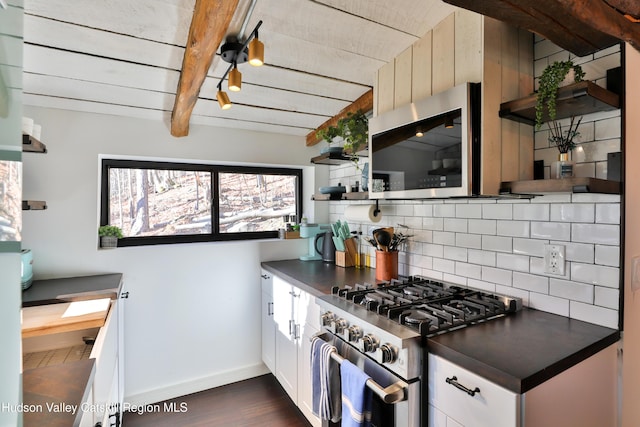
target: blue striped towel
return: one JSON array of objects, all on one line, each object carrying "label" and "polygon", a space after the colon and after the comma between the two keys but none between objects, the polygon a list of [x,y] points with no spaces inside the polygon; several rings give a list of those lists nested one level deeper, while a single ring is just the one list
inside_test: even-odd
[{"label": "blue striped towel", "polygon": [[336,351],[337,348],[318,337],[314,337],[311,346],[312,388],[312,412],[322,420],[330,420],[337,423],[341,417],[340,390],[340,372],[336,362],[331,360],[331,353]]},{"label": "blue striped towel", "polygon": [[356,427],[369,426],[371,419],[372,391],[365,385],[369,377],[366,373],[349,361],[345,359],[341,364],[342,411],[342,427]]}]

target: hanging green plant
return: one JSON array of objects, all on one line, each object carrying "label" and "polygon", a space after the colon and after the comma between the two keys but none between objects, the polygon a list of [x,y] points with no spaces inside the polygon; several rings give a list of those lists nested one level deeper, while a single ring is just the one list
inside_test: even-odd
[{"label": "hanging green plant", "polygon": [[344,141],[343,149],[344,153],[350,157],[357,170],[360,170],[359,165],[359,156],[356,154],[368,145],[368,118],[362,110],[358,110],[356,113],[350,112],[336,123],[336,126],[330,126],[316,132],[316,136],[326,141],[330,145],[336,137],[341,137]]},{"label": "hanging green plant", "polygon": [[536,129],[539,130],[542,125],[544,119],[545,107],[548,120],[555,121],[556,115],[556,104],[559,86],[561,82],[565,79],[570,70],[574,69],[574,82],[578,82],[583,81],[585,74],[580,65],[576,65],[570,60],[565,61],[556,61],[546,67],[539,79],[539,86],[537,94],[537,101],[535,107],[535,119]]}]

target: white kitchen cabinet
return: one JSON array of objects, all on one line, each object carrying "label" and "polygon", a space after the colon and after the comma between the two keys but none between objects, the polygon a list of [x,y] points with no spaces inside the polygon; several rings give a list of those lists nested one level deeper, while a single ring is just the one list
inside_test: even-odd
[{"label": "white kitchen cabinet", "polygon": [[[523,394],[514,393],[438,356],[429,353],[429,427],[467,427],[480,426],[503,427],[533,427],[566,426],[596,427],[617,425],[617,348],[614,344],[546,381]],[[472,396],[449,383],[453,377],[463,386],[470,390],[477,388],[481,390]]]},{"label": "white kitchen cabinet", "polygon": [[261,275],[262,301],[261,312],[262,310],[261,322],[262,334],[262,360],[271,372],[275,371],[276,326],[274,318],[273,288],[272,275],[264,270],[262,270]]},{"label": "white kitchen cabinet", "polygon": [[[503,427],[519,427],[520,407],[519,395],[503,388],[483,378],[440,357],[429,354],[429,404],[443,412],[448,417],[465,427],[480,426]],[[472,396],[453,385],[457,382],[461,386],[471,390],[480,389]]]},{"label": "white kitchen cabinet", "polygon": [[[263,311],[263,323],[262,327],[263,343],[263,360],[276,377],[289,396],[314,426],[320,426],[320,420],[312,414],[312,397],[310,363],[311,339],[313,335],[319,331],[319,309],[313,296],[277,276],[273,276],[263,270],[262,274],[271,276],[271,286],[266,285],[263,277]],[[268,294],[264,288],[272,288],[272,315],[268,317]],[[269,366],[270,355],[275,353],[275,359],[274,368]],[[274,353],[270,348],[272,341],[275,345]],[[274,339],[270,338],[275,335]]]}]

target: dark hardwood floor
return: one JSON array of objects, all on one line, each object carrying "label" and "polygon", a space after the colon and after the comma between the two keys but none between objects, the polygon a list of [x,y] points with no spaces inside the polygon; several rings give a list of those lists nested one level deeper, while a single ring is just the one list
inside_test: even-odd
[{"label": "dark hardwood floor", "polygon": [[[226,426],[297,427],[311,427],[306,419],[289,398],[273,375],[270,374],[185,396],[159,403],[158,406],[150,407],[150,411],[141,415],[131,412],[126,413],[123,418],[123,427],[157,427]],[[174,408],[176,412],[171,412],[167,409]]]}]

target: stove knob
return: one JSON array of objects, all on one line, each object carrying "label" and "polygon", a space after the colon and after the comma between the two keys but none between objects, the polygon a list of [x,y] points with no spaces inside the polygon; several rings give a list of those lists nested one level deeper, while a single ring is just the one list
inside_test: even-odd
[{"label": "stove knob", "polygon": [[322,314],[321,318],[321,322],[322,326],[327,326],[331,325],[332,321],[334,320],[335,316],[332,312],[328,311],[326,313]]},{"label": "stove knob", "polygon": [[343,337],[346,341],[351,342],[357,342],[362,336],[362,330],[359,326],[353,325],[344,330],[343,333]]},{"label": "stove knob", "polygon": [[378,363],[394,363],[397,359],[398,353],[397,349],[393,346],[389,344],[384,344],[375,350],[375,358]]},{"label": "stove knob", "polygon": [[340,319],[336,319],[331,323],[330,328],[330,330],[335,334],[342,334],[345,329],[346,329],[348,325],[346,320],[342,318],[338,318]]},{"label": "stove knob", "polygon": [[375,351],[379,344],[379,340],[372,335],[367,334],[358,341],[358,346],[359,350],[366,353]]}]

